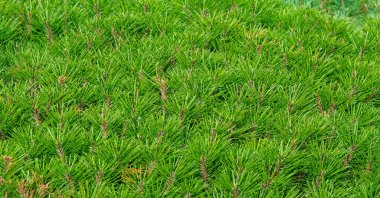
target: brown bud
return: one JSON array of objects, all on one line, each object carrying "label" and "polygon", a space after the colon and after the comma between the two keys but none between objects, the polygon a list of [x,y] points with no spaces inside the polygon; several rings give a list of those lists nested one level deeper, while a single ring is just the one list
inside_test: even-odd
[{"label": "brown bud", "polygon": [[257,52],[260,56],[262,52],[263,45],[258,45],[257,48]]},{"label": "brown bud", "polygon": [[37,126],[40,126],[41,122],[41,118],[40,117],[38,108],[35,106],[34,109],[34,119]]},{"label": "brown bud", "polygon": [[47,19],[45,22],[45,28],[47,36],[47,38],[48,42],[52,42],[53,38],[53,33],[51,28],[49,24],[49,22]]},{"label": "brown bud", "polygon": [[39,188],[38,194],[39,192],[40,197],[45,197],[48,187],[48,184],[41,184]]},{"label": "brown bud", "polygon": [[162,194],[165,194],[170,188],[174,181],[175,177],[175,173],[173,170],[172,172],[166,183],[166,185]]},{"label": "brown bud", "polygon": [[325,172],[323,169],[320,173],[320,174],[317,179],[316,182],[316,188],[318,189],[320,186],[322,182],[323,178],[325,174]]},{"label": "brown bud", "polygon": [[240,191],[237,184],[235,183],[233,187],[233,198],[237,198],[239,196],[240,192]]},{"label": "brown bud", "polygon": [[292,113],[292,112],[294,108],[294,103],[291,99],[288,104],[288,112],[291,113]]},{"label": "brown bud", "polygon": [[143,75],[144,77],[143,72],[141,69],[139,72],[139,81],[141,82],[143,79]]},{"label": "brown bud", "polygon": [[106,99],[107,107],[110,108],[111,104],[111,100],[109,95],[105,97],[107,98]]},{"label": "brown bud", "polygon": [[65,85],[66,77],[62,75],[60,77],[59,75],[58,81],[61,86],[64,86]]},{"label": "brown bud", "polygon": [[320,98],[316,95],[315,94],[315,98],[317,105],[317,107],[320,113],[323,114],[323,108]]},{"label": "brown bud", "polygon": [[67,174],[65,176],[67,184],[68,182],[69,187],[73,188],[74,186],[74,185],[71,175]]},{"label": "brown bud", "polygon": [[64,162],[65,154],[62,146],[61,143],[57,143],[56,147],[57,151],[58,154],[62,162]]},{"label": "brown bud", "polygon": [[200,159],[200,167],[201,175],[206,185],[206,189],[208,186],[208,177],[207,170],[206,159],[203,155]]},{"label": "brown bud", "polygon": [[98,184],[101,182],[104,174],[102,171],[98,171],[96,174],[95,183]]},{"label": "brown bud", "polygon": [[13,157],[8,156],[4,156],[4,169],[6,174],[8,171],[9,171],[12,158]]},{"label": "brown bud", "polygon": [[271,185],[272,181],[272,179],[268,179],[263,185],[262,188],[266,189]]}]

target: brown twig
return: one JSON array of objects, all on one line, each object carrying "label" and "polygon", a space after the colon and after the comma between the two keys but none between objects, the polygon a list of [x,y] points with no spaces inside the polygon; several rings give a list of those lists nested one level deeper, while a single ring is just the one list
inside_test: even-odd
[{"label": "brown twig", "polygon": [[52,42],[53,38],[53,33],[51,28],[49,24],[49,22],[47,19],[45,22],[45,28],[47,36],[47,38],[48,42]]},{"label": "brown twig", "polygon": [[162,100],[166,101],[167,99],[167,85],[165,80],[161,79],[161,96]]},{"label": "brown twig", "polygon": [[320,113],[323,114],[323,108],[320,98],[316,95],[315,94],[315,98],[317,105],[317,107]]},{"label": "brown twig", "polygon": [[200,159],[200,169],[202,177],[206,185],[206,187],[207,189],[209,184],[208,181],[209,180],[207,172],[206,159],[203,155]]}]

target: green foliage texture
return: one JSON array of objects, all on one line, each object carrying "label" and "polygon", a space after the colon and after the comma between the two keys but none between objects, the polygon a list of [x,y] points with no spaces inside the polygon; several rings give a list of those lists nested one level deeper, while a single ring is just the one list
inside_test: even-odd
[{"label": "green foliage texture", "polygon": [[282,0],[124,0],[0,0],[0,197],[243,197],[380,197],[380,51],[380,3],[376,0]]}]

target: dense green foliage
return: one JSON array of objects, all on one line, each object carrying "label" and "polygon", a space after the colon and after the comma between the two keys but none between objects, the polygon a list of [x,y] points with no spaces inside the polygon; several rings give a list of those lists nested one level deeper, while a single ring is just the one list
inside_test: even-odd
[{"label": "dense green foliage", "polygon": [[380,0],[283,0],[286,2],[291,3],[302,6],[309,7],[318,8],[324,12],[336,15],[336,16],[340,16],[360,18],[364,19],[366,16],[377,15],[380,13]]},{"label": "dense green foliage", "polygon": [[380,197],[380,77],[380,31],[379,3],[375,1],[354,1],[360,3],[339,5],[339,1],[323,1],[231,0],[216,1],[156,0],[38,1],[0,0],[0,196],[17,197],[139,197]]}]

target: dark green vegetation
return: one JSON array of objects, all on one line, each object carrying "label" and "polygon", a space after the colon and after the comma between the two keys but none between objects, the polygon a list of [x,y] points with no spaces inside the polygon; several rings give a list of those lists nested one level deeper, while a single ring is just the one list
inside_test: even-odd
[{"label": "dark green vegetation", "polygon": [[[379,75],[380,28],[379,5],[376,1],[351,4],[346,3],[344,7],[329,0],[320,8],[320,1],[305,1],[299,7],[284,1],[266,0],[182,1],[178,0],[152,1],[18,1],[0,0],[0,197],[25,197],[109,197],[313,197],[380,197],[380,96]],[[369,8],[358,14],[364,4]]]}]

